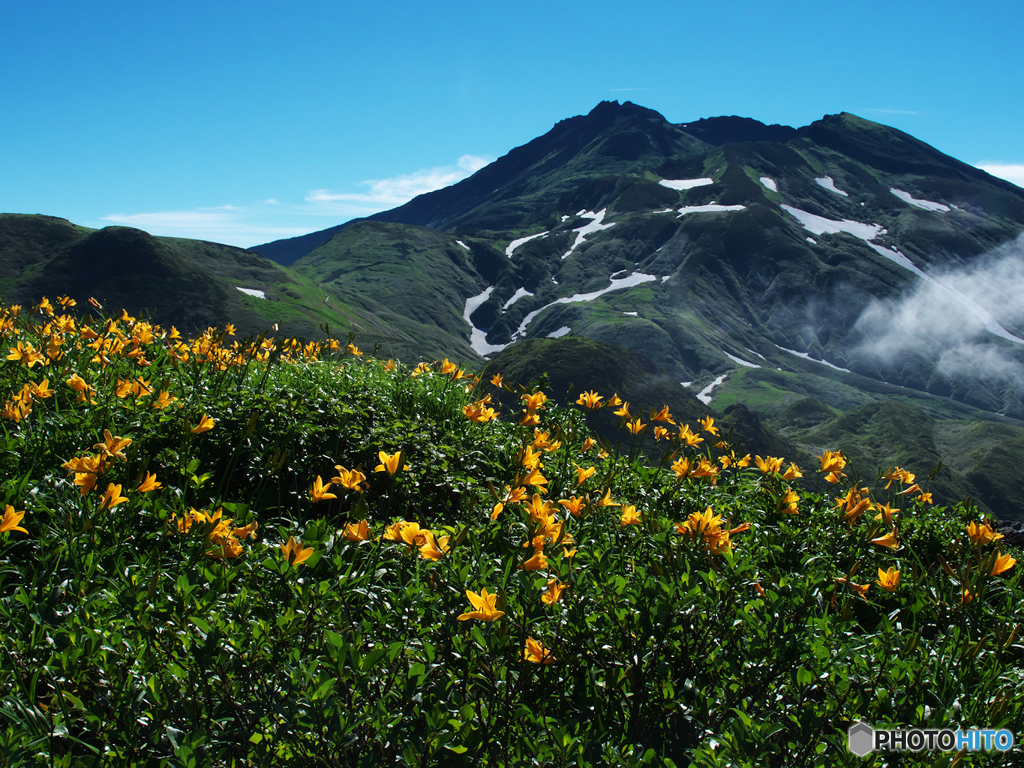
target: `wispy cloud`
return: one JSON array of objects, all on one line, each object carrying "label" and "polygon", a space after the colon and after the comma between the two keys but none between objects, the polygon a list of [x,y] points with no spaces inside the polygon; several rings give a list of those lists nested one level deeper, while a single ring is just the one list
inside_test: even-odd
[{"label": "wispy cloud", "polygon": [[464,154],[458,161],[457,165],[425,169],[384,179],[374,179],[361,182],[361,185],[369,188],[369,192],[355,193],[339,193],[324,189],[313,190],[304,198],[310,203],[354,202],[369,206],[392,207],[403,204],[415,197],[453,184],[471,175],[488,164],[490,159]]},{"label": "wispy cloud", "polygon": [[975,166],[994,176],[1001,178],[1019,186],[1024,188],[1024,164],[988,163],[977,163]]},{"label": "wispy cloud", "polygon": [[[960,301],[934,283],[922,281],[914,291],[898,299],[871,302],[855,324],[864,337],[856,351],[885,367],[900,368],[913,359],[930,361],[939,375],[948,380],[955,380],[962,376],[992,381],[1020,396],[1024,394],[1024,346],[1004,341],[988,332],[981,320]],[[1024,331],[1024,294],[1018,289],[1024,282],[1024,238],[1023,234],[1015,240],[976,258],[969,266],[932,273],[935,280],[989,311],[1011,333],[1019,335]]]},{"label": "wispy cloud", "polygon": [[226,204],[213,209],[201,209],[124,214],[120,213],[102,217],[101,221],[111,224],[141,229],[158,236],[179,237],[206,240],[243,247],[248,247],[273,240],[301,235],[314,230],[307,226],[289,226],[283,223],[260,221],[259,211]]},{"label": "wispy cloud", "polygon": [[414,197],[452,184],[467,177],[489,163],[488,158],[464,154],[453,166],[425,169],[413,173],[361,182],[369,191],[354,193],[341,193],[319,188],[307,194],[303,202],[290,204],[278,198],[259,200],[246,205],[227,204],[193,209],[134,213],[115,213],[102,217],[98,225],[113,224],[138,228],[159,236],[195,238],[244,247],[249,247],[274,240],[302,235],[358,217],[365,216],[403,204]]}]

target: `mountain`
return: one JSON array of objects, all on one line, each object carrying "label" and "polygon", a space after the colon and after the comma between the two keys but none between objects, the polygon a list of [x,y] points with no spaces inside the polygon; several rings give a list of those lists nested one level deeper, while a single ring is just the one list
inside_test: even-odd
[{"label": "mountain", "polygon": [[[797,129],[739,117],[718,117],[674,126],[652,109],[605,101],[587,115],[573,117],[464,180],[393,209],[307,238],[273,244],[300,274],[329,285],[334,274],[397,314],[387,318],[415,337],[425,329],[443,335],[460,358],[492,357],[525,340],[574,335],[625,347],[657,364],[718,410],[741,403],[782,437],[810,452],[857,443],[856,469],[869,480],[882,462],[906,463],[923,476],[940,460],[944,466],[932,481],[942,498],[971,495],[987,510],[1024,518],[1022,507],[1001,485],[978,480],[996,458],[985,448],[964,459],[944,435],[970,432],[979,421],[1016,432],[1024,422],[1024,305],[1010,290],[1024,279],[1024,190],[946,155],[903,132],[842,112]],[[926,450],[885,440],[909,420],[920,427]],[[390,285],[415,284],[398,307]]]},{"label": "mountain", "polygon": [[[586,115],[572,117],[453,186],[417,197],[400,207],[305,236],[244,250],[204,242],[155,237],[123,227],[92,231],[49,217],[0,216],[0,298],[28,303],[59,292],[96,298],[187,327],[230,322],[249,331],[280,321],[284,332],[315,336],[325,324],[384,355],[450,357],[479,368],[503,365],[577,390],[615,388],[669,397],[680,414],[704,407],[725,420],[726,410],[752,450],[805,457],[848,446],[852,474],[873,483],[880,467],[903,466],[927,481],[939,501],[973,497],[982,512],[1024,520],[1015,482],[1024,458],[1024,232],[1024,190],[953,158],[901,131],[843,112],[795,129],[732,115],[673,125],[657,112],[632,103],[603,102]],[[604,366],[643,370],[616,383]],[[261,289],[266,300],[241,293]]]},{"label": "mountain", "polygon": [[0,214],[0,299],[7,303],[34,304],[42,297],[71,296],[84,308],[91,297],[107,307],[149,317],[168,328],[173,325],[187,333],[233,323],[242,336],[266,331],[275,323],[283,334],[307,337],[323,336],[318,327],[328,324],[343,334],[352,331],[362,334],[385,330],[390,338],[395,332],[365,309],[251,251],[203,241],[152,236],[141,230],[125,227],[109,227],[97,230],[77,226],[64,219],[39,215]]}]

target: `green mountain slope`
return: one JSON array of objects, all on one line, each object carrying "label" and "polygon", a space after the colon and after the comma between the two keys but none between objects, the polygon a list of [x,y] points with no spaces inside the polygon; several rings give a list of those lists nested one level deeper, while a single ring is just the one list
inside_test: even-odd
[{"label": "green mountain slope", "polygon": [[[360,308],[347,304],[341,297],[251,251],[203,241],[152,236],[140,230],[116,226],[93,231],[53,217],[4,214],[0,216],[0,293],[6,301],[34,304],[43,296],[69,295],[82,305],[92,296],[106,306],[126,309],[129,313],[147,315],[166,327],[176,326],[184,332],[233,323],[240,334],[261,333],[277,323],[282,334],[318,337],[320,324],[329,324],[343,333],[375,328],[387,329],[387,325]],[[243,293],[239,288],[262,293],[265,298]]]}]

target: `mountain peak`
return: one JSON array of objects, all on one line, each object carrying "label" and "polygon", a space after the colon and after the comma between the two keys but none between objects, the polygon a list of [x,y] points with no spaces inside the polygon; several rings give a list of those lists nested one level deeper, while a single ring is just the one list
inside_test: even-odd
[{"label": "mountain peak", "polygon": [[720,116],[722,117],[703,118],[696,121],[677,125],[683,131],[709,144],[717,146],[733,142],[772,141],[786,142],[798,132],[792,127],[776,124],[768,125],[751,118],[736,116]]}]

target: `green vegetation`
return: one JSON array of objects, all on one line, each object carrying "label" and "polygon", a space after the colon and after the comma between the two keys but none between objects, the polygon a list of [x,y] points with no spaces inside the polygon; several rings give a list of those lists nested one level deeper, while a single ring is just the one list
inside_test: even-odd
[{"label": "green vegetation", "polygon": [[[970,506],[932,506],[926,480],[891,466],[888,487],[872,494],[851,478],[844,455],[828,450],[801,470],[778,457],[745,455],[708,416],[687,423],[668,409],[619,416],[619,451],[592,437],[595,422],[623,404],[578,389],[560,406],[542,392],[469,376],[448,361],[413,368],[364,356],[352,344],[252,337],[235,343],[228,328],[184,340],[128,314],[90,317],[45,304],[0,310],[3,500],[0,553],[0,763],[14,766],[475,765],[607,766],[800,766],[995,765],[1000,753],[851,756],[844,730],[859,717],[876,726],[1024,728],[1024,646],[1020,640],[1021,566]],[[638,437],[655,433],[664,454],[651,462],[638,449]]]}]

